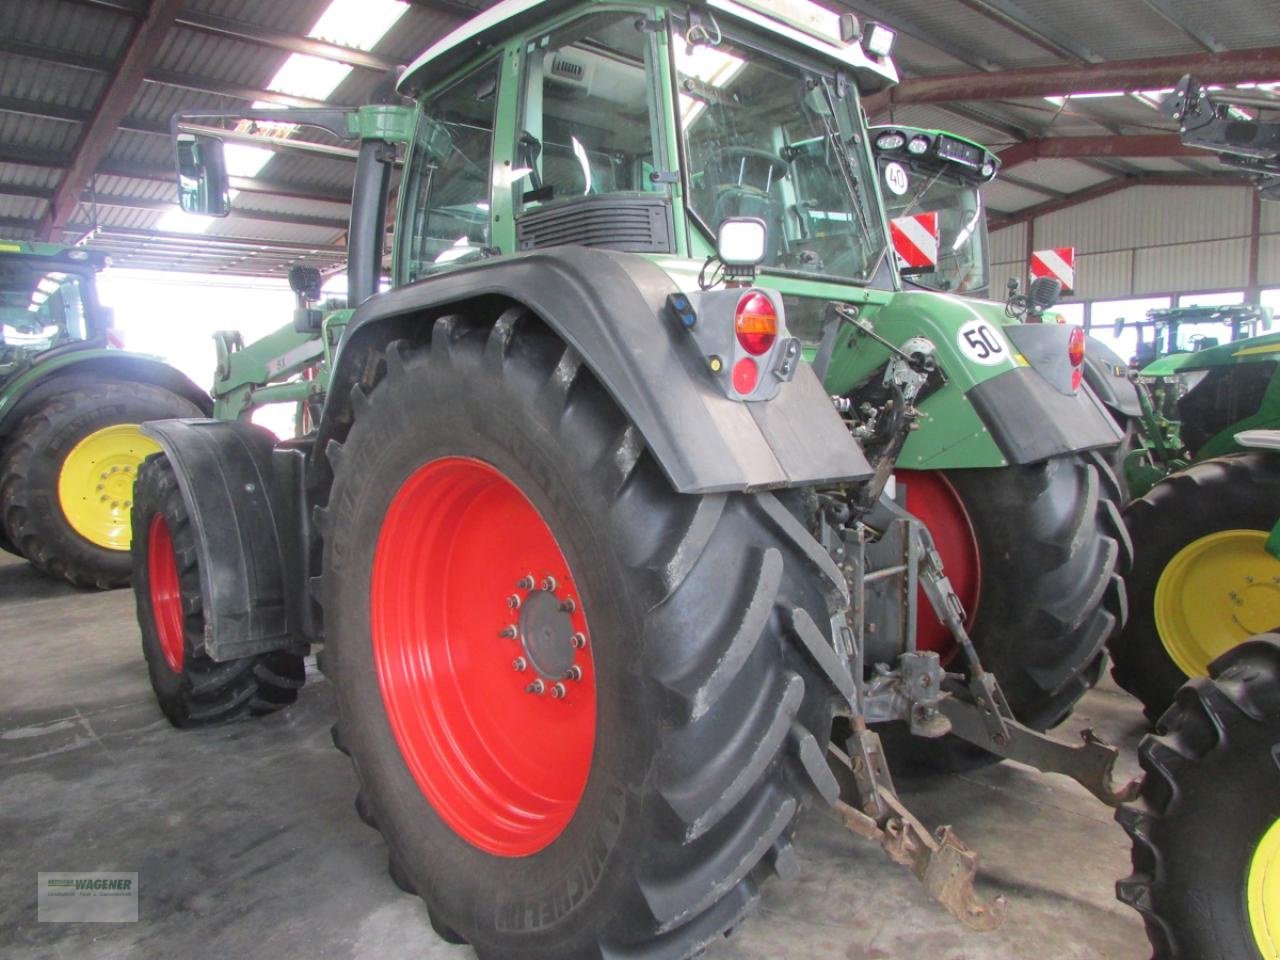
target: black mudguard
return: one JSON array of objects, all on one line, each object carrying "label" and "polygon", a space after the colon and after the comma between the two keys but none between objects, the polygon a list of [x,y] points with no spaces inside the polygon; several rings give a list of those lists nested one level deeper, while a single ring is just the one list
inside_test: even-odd
[{"label": "black mudguard", "polygon": [[1141,417],[1141,410],[1136,387],[1129,379],[1127,365],[1120,356],[1094,337],[1087,337],[1084,370],[1084,378],[1086,383],[1102,403],[1120,420]]},{"label": "black mudguard", "polygon": [[341,438],[350,419],[349,396],[352,385],[366,379],[379,347],[395,337],[408,336],[437,317],[466,309],[473,303],[516,302],[526,305],[578,353],[640,432],[676,490],[685,493],[743,491],[866,479],[871,468],[812,370],[804,364],[770,401],[747,403],[730,400],[709,373],[693,339],[667,312],[666,297],[678,289],[668,274],[647,259],[631,254],[577,247],[559,247],[461,267],[371,298],[357,309],[340,344],[316,450],[323,450],[329,438]]},{"label": "black mudguard", "polygon": [[301,544],[304,533],[301,491],[304,456],[301,451],[277,446],[272,433],[245,421],[168,420],[145,423],[142,430],[159,443],[175,468],[178,484],[197,533],[204,608],[204,641],[208,655],[219,662],[268,651],[301,646],[304,631],[305,593]]}]

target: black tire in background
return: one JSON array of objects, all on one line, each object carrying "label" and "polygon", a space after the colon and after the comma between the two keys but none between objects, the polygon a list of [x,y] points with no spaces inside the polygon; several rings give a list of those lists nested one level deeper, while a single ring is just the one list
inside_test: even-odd
[{"label": "black tire in background", "polygon": [[[944,475],[961,499],[976,541],[981,568],[977,607],[972,613],[970,634],[985,670],[995,674],[1016,718],[1037,730],[1048,730],[1065,720],[1084,693],[1095,685],[1106,664],[1105,643],[1128,616],[1123,574],[1132,561],[1132,547],[1117,504],[1121,489],[1103,453],[1065,455],[1027,466],[946,471]],[[903,723],[890,723],[880,728],[892,770],[905,777],[966,770],[998,759],[995,755],[954,737],[931,740],[911,736]],[[910,482],[907,478],[907,508],[911,506]]]},{"label": "black tire in background", "polygon": [[[426,900],[433,927],[451,942],[469,941],[483,960],[619,956],[686,957],[735,926],[756,901],[760,882],[774,872],[790,878],[798,867],[790,841],[801,810],[815,793],[831,803],[839,790],[824,760],[834,702],[853,682],[830,642],[829,603],[839,595],[839,572],[811,535],[770,495],[677,496],[633,428],[575,353],[526,310],[514,306],[495,319],[448,317],[436,320],[429,347],[396,342],[387,347],[385,376],[368,396],[354,389],[355,422],[342,445],[329,445],[336,476],[319,526],[325,530],[324,608],[328,641],[320,659],[337,692],[339,716],[333,739],[351,758],[361,787],[356,810],[386,838],[395,881]],[[461,458],[495,467],[533,505],[562,549],[590,623],[597,714],[589,779],[567,825],[545,848],[517,857],[496,856],[454,832],[405,765],[378,677],[371,624],[372,569],[384,518],[403,482],[423,466]],[[514,642],[485,636],[485,645]]]},{"label": "black tire in background", "polygon": [[64,514],[59,501],[59,477],[65,459],[82,439],[101,429],[119,424],[138,424],[151,420],[204,416],[199,408],[189,401],[165,389],[141,383],[111,381],[81,386],[55,396],[26,417],[8,440],[0,466],[0,520],[14,549],[44,573],[80,586],[107,589],[128,584],[131,568],[129,549],[110,549],[90,541],[75,530]]},{"label": "black tire in background", "polygon": [[[196,535],[170,463],[162,453],[147,457],[138,474],[131,516],[133,527],[133,586],[144,655],[152,688],[162,712],[176,727],[194,727],[222,723],[246,715],[265,715],[294,703],[306,677],[303,659],[297,652],[277,651],[221,662],[214,661],[203,651],[204,617]],[[153,589],[157,568],[167,564],[176,575],[176,591],[167,601]],[[171,558],[152,556],[152,525],[161,522],[171,543]],[[167,658],[163,605],[171,606],[178,635],[171,640]]]},{"label": "black tire in background", "polygon": [[1135,563],[1127,579],[1130,601],[1130,621],[1110,642],[1114,680],[1143,703],[1146,715],[1153,723],[1168,707],[1179,688],[1189,679],[1169,654],[1157,628],[1154,596],[1163,571],[1181,550],[1198,539],[1231,529],[1269,531],[1280,518],[1280,457],[1268,452],[1255,451],[1204,461],[1165,479],[1125,509],[1124,518],[1135,546]]},{"label": "black tire in background", "polygon": [[[1145,773],[1140,799],[1117,809],[1116,818],[1132,839],[1132,874],[1117,884],[1117,897],[1141,914],[1157,960],[1272,960],[1280,943],[1280,927],[1270,926],[1270,942],[1264,954],[1252,927],[1259,918],[1250,908],[1249,887],[1251,867],[1280,868],[1276,845],[1280,821],[1280,635],[1270,634],[1246,642],[1213,662],[1210,678],[1197,678],[1184,685],[1159,723],[1159,732],[1143,738],[1138,754]],[[1266,918],[1274,925],[1280,911],[1273,902]]]}]

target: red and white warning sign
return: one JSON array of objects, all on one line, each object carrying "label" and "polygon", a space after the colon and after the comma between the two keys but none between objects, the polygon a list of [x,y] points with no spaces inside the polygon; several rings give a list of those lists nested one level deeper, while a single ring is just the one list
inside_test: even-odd
[{"label": "red and white warning sign", "polygon": [[890,221],[890,230],[894,249],[902,269],[908,271],[928,271],[937,267],[939,252],[939,220],[937,211],[895,218]]},{"label": "red and white warning sign", "polygon": [[1030,274],[1032,278],[1048,277],[1058,279],[1062,284],[1064,292],[1071,292],[1074,288],[1075,266],[1075,251],[1073,247],[1064,247],[1032,252],[1030,263]]}]

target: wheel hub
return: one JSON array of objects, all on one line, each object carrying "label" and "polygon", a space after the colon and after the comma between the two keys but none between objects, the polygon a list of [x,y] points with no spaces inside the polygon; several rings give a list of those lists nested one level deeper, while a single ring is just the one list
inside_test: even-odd
[{"label": "wheel hub", "polygon": [[583,599],[555,534],[520,488],[492,465],[468,458],[446,457],[425,464],[405,480],[382,521],[373,568],[370,602],[373,657],[388,722],[407,766],[426,799],[461,839],[496,856],[524,857],[552,843],[572,820],[590,773],[595,740],[596,674]]},{"label": "wheel hub", "polygon": [[528,661],[543,678],[556,681],[564,679],[573,665],[575,650],[573,642],[574,630],[572,619],[564,604],[551,591],[539,589],[529,594],[522,604],[519,622],[519,638]]},{"label": "wheel hub", "polygon": [[1280,561],[1265,551],[1267,531],[1238,529],[1222,531],[1202,537],[1183,547],[1161,572],[1155,592],[1154,610],[1158,636],[1171,659],[1188,677],[1207,676],[1209,663],[1250,636],[1280,627]]},{"label": "wheel hub", "polygon": [[1266,959],[1280,955],[1280,820],[1269,828],[1256,848],[1251,861],[1247,884],[1247,897],[1250,922],[1260,954]]},{"label": "wheel hub", "polygon": [[160,450],[158,443],[143,435],[137,424],[114,424],[93,432],[81,439],[66,456],[59,471],[58,484],[59,505],[66,520],[77,534],[97,546],[112,550],[129,550],[131,536],[130,513],[137,470],[145,457]]}]

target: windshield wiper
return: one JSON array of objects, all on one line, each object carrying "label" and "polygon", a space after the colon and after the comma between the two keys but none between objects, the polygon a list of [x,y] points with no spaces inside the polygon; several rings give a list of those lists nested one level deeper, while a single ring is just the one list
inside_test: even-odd
[{"label": "windshield wiper", "polygon": [[[827,140],[834,152],[837,169],[853,202],[863,241],[867,248],[871,246],[871,229],[866,212],[866,206],[860,185],[841,137],[832,119],[835,115],[836,105],[829,85],[825,78],[820,81],[826,98],[830,114],[819,113]],[[867,271],[868,276],[874,275],[887,251],[882,247],[878,256]]]}]

